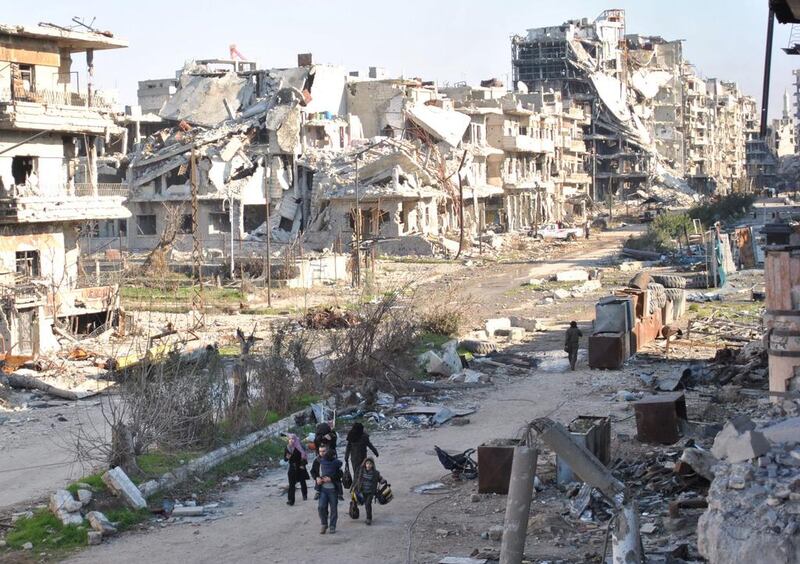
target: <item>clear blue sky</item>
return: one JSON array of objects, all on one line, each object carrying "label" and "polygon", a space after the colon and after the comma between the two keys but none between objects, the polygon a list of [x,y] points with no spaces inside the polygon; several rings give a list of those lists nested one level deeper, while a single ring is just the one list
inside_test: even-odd
[{"label": "clear blue sky", "polygon": [[[402,2],[380,2],[373,0],[307,0],[303,2],[223,0],[141,0],[137,1],[39,0],[35,3],[6,1],[0,17],[4,23],[34,24],[43,20],[67,26],[74,15],[95,20],[96,27],[110,30],[131,43],[128,49],[97,54],[97,86],[118,89],[123,102],[134,103],[137,80],[168,77],[189,58],[227,57],[229,43],[235,43],[243,54],[265,67],[294,66],[298,52],[313,52],[315,62],[340,64],[351,70],[382,65],[393,75],[418,76],[441,83],[461,81],[475,82],[494,76],[506,80],[510,72],[510,36],[532,27],[558,24],[569,18],[594,17],[608,7],[626,9],[627,32],[685,40],[685,54],[704,76],[737,81],[745,92],[760,99],[766,29],[767,0],[616,0],[612,3],[593,0],[503,0],[478,2],[459,0],[406,0]],[[779,49],[788,43],[791,26],[776,24],[770,115],[778,116],[785,87],[793,91],[792,68],[800,68],[800,56],[788,56]],[[83,58],[76,65],[83,72]]]}]

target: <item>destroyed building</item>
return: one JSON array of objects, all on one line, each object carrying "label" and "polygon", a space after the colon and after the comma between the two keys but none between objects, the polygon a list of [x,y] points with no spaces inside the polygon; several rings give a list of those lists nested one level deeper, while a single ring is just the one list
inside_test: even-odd
[{"label": "destroyed building", "polygon": [[512,36],[512,68],[515,88],[522,91],[558,91],[568,100],[581,105],[593,119],[584,127],[593,157],[591,166],[595,182],[593,197],[603,199],[609,194],[624,197],[659,184],[674,189],[674,182],[664,182],[665,175],[673,179],[685,177],[694,190],[706,193],[738,187],[744,182],[745,165],[744,98],[734,83],[700,78],[684,58],[680,41],[668,41],[656,36],[627,35],[624,10],[606,10],[594,20],[570,20],[561,25],[529,29],[526,36]]},{"label": "destroyed building", "polygon": [[[125,131],[113,121],[113,101],[93,87],[95,51],[124,48],[127,43],[108,32],[78,31],[44,23],[36,27],[1,25],[0,30],[0,240],[3,269],[3,299],[0,333],[6,354],[33,355],[59,347],[53,335],[53,325],[84,333],[113,322],[117,300],[116,287],[91,287],[80,269],[79,258],[83,238],[96,222],[123,223],[130,214],[123,204],[127,189],[125,184],[104,182],[98,171],[107,141],[124,136]],[[80,54],[85,55],[86,73],[79,85],[73,58]]]}]

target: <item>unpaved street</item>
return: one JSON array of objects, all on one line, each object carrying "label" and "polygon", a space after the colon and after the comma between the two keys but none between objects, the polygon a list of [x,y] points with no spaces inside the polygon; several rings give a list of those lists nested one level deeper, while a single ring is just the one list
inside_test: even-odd
[{"label": "unpaved street", "polygon": [[[146,561],[179,562],[312,562],[321,559],[333,563],[364,562],[407,562],[409,527],[431,501],[431,497],[410,492],[413,486],[438,479],[446,473],[432,453],[434,444],[451,450],[462,450],[499,437],[515,437],[528,421],[548,414],[564,422],[579,414],[620,414],[625,405],[612,403],[596,391],[597,386],[622,382],[631,377],[628,373],[590,373],[585,367],[573,373],[532,371],[528,375],[495,379],[497,387],[462,400],[479,406],[469,425],[461,427],[448,425],[432,430],[394,431],[374,434],[374,440],[381,453],[377,466],[393,485],[395,500],[387,507],[377,507],[375,523],[368,529],[361,520],[353,522],[346,514],[347,504],[340,504],[340,526],[335,536],[320,536],[315,503],[310,500],[292,507],[286,506],[277,486],[286,479],[283,470],[272,472],[233,491],[226,498],[232,505],[226,508],[224,518],[194,526],[185,524],[157,527],[146,533],[133,533],[78,554],[67,561],[75,563],[139,562]],[[487,266],[454,284],[458,291],[482,297],[476,302],[483,315],[503,311],[507,290],[534,276],[544,277],[561,269],[592,264],[616,252],[618,244],[629,234],[622,232],[603,233],[598,243],[583,244],[556,262],[546,264]],[[441,555],[416,553],[412,546],[412,562],[435,562]],[[462,548],[464,555],[487,543],[477,536]],[[616,430],[620,431],[633,424],[630,420]],[[536,338],[548,339],[545,333]]]}]

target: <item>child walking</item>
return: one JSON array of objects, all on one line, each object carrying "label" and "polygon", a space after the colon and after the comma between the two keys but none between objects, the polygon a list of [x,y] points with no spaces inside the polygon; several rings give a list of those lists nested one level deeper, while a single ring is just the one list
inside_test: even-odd
[{"label": "child walking", "polygon": [[357,494],[359,494],[363,497],[366,514],[366,525],[371,525],[372,521],[372,503],[378,491],[379,484],[383,482],[383,478],[375,466],[375,460],[371,457],[367,457],[362,464],[354,486]]}]

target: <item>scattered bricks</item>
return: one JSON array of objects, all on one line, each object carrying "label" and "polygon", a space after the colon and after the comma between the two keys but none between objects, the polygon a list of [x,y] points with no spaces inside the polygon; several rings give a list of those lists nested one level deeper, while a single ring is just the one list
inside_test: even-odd
[{"label": "scattered bricks", "polygon": [[490,528],[488,532],[489,538],[494,541],[501,541],[503,536],[503,525],[498,525]]},{"label": "scattered bricks", "polygon": [[485,326],[487,335],[490,337],[494,336],[499,329],[510,329],[512,325],[510,318],[495,318],[491,319],[488,319]]},{"label": "scattered bricks", "polygon": [[115,495],[122,497],[125,502],[131,507],[135,509],[143,509],[147,507],[146,501],[139,490],[120,467],[115,467],[103,474],[102,479],[103,481]]},{"label": "scattered bricks", "polygon": [[175,506],[171,514],[172,517],[190,517],[203,516],[205,513],[205,508],[202,506]]},{"label": "scattered bricks", "polygon": [[96,545],[101,545],[103,537],[102,533],[95,531],[89,531],[87,534],[87,542],[89,546]]},{"label": "scattered bricks", "polygon": [[102,512],[96,511],[92,511],[87,514],[87,518],[93,530],[98,532],[103,536],[110,536],[117,533],[117,529]]},{"label": "scattered bricks", "polygon": [[574,269],[560,272],[556,274],[556,281],[561,282],[584,282],[589,280],[589,275],[588,271],[581,269]]},{"label": "scattered bricks", "polygon": [[82,506],[86,506],[91,502],[93,495],[91,491],[84,489],[78,489],[77,492],[78,499]]}]

